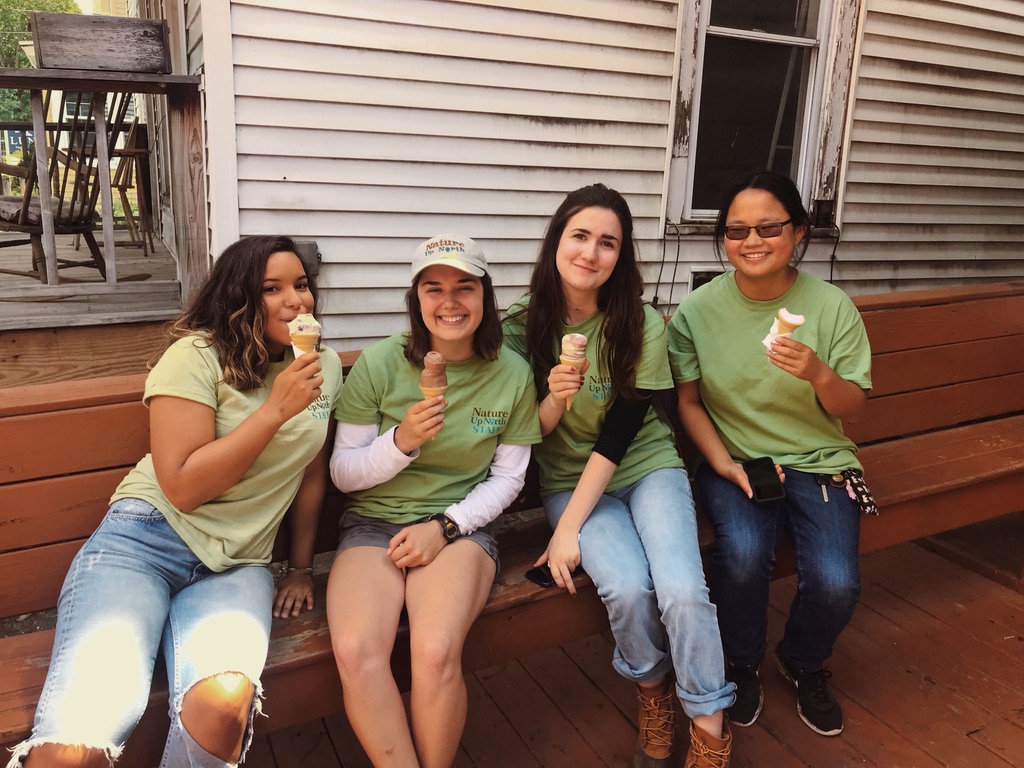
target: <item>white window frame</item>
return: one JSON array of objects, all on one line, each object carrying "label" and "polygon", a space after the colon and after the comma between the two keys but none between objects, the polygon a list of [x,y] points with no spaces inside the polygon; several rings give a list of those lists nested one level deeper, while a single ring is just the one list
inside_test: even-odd
[{"label": "white window frame", "polygon": [[[799,142],[797,170],[795,181],[808,199],[821,183],[815,176],[822,170],[815,167],[821,154],[822,128],[825,121],[822,108],[829,64],[836,61],[839,54],[834,26],[835,6],[837,2],[858,4],[860,0],[821,0],[820,11],[814,39],[711,26],[710,22],[712,1],[700,3],[695,33],[696,37],[695,53],[692,65],[681,58],[678,99],[691,105],[687,126],[682,126],[687,139],[681,153],[670,160],[668,179],[666,218],[671,222],[677,214],[680,221],[706,221],[714,218],[718,211],[707,209],[695,209],[692,203],[703,75],[703,65],[706,42],[709,32],[714,36],[800,46],[809,49],[810,59],[809,65],[810,81],[805,84]],[[688,80],[691,87],[690,94],[685,93]],[[683,13],[681,23],[685,24],[687,14]],[[676,114],[686,114],[686,110],[677,110]]]}]

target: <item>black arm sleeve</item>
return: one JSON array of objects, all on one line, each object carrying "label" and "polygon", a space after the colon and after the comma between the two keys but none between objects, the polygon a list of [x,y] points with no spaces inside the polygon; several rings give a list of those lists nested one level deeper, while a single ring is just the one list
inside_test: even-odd
[{"label": "black arm sleeve", "polygon": [[618,466],[641,427],[651,405],[654,394],[652,390],[638,390],[639,399],[629,400],[618,396],[609,409],[607,416],[593,450]]}]

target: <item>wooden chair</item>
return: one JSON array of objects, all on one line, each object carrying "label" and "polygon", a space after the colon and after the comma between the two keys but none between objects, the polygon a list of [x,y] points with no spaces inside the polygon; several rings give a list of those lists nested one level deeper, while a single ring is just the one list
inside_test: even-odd
[{"label": "wooden chair", "polygon": [[[140,145],[137,118],[131,125],[122,148],[114,149],[112,153],[117,160],[117,164],[111,179],[111,185],[121,199],[129,240],[118,244],[143,247],[143,255],[148,256],[149,250],[153,248],[153,233],[149,213],[149,208],[142,182],[141,165],[149,156],[149,148]],[[138,210],[138,216],[134,213],[128,191],[135,187]]]},{"label": "wooden chair", "polygon": [[[44,137],[35,136],[35,141],[45,141],[49,150],[48,183],[52,194],[54,231],[58,235],[80,235],[85,238],[91,257],[84,261],[57,258],[58,269],[82,266],[96,268],[102,277],[106,279],[106,265],[93,233],[98,219],[96,211],[99,195],[99,179],[95,142],[95,110],[105,108],[80,92],[62,92],[56,128],[47,131]],[[29,238],[1,241],[0,248],[32,244],[31,271],[0,270],[7,273],[38,278],[43,283],[48,282],[42,244],[43,230],[37,186],[36,162],[33,156],[27,167],[15,166],[0,163],[0,172],[21,179],[21,195],[0,196],[0,231],[26,233]],[[108,122],[108,135],[115,135],[123,129],[128,95],[120,93],[113,101]],[[51,93],[46,93],[44,111],[48,111]]]}]

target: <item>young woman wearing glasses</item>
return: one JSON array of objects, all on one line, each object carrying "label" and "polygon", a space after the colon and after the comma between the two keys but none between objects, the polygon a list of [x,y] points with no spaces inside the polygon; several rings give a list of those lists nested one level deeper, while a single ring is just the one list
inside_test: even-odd
[{"label": "young woman wearing glasses", "polygon": [[[776,655],[781,674],[798,688],[798,712],[807,725],[822,735],[837,735],[844,727],[841,709],[825,683],[830,674],[822,666],[852,615],[861,589],[858,572],[859,506],[847,490],[845,473],[860,469],[854,444],[843,434],[841,420],[852,420],[863,410],[870,385],[870,348],[858,311],[843,291],[796,268],[806,251],[810,226],[798,189],[789,178],[768,170],[741,177],[727,193],[716,223],[715,252],[734,268],[687,296],[670,322],[670,358],[678,395],[680,420],[706,459],[696,472],[696,495],[714,523],[717,538],[710,579],[712,599],[717,606],[729,680],[737,684],[737,702],[726,712],[733,725],[750,726],[759,714],[764,700],[757,670],[766,653],[769,582],[779,538],[787,529],[795,547],[798,587]],[[770,456],[786,494],[770,501],[757,501],[742,460]],[[806,318],[792,333],[779,334],[775,320],[782,309]]]}]

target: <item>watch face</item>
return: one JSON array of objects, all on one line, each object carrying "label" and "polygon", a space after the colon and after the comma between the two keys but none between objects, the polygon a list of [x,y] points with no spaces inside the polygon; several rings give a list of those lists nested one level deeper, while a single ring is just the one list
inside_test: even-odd
[{"label": "watch face", "polygon": [[459,529],[457,524],[449,518],[446,517],[443,522],[444,536],[450,541],[455,540],[459,534]]}]

